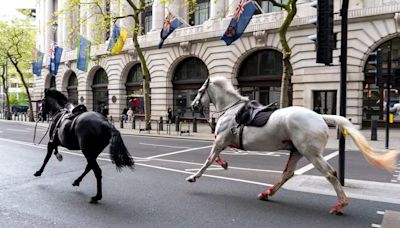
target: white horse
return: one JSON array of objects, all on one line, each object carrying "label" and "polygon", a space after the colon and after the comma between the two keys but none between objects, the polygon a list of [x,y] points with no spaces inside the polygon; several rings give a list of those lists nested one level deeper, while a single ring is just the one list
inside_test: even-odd
[{"label": "white horse", "polygon": [[[391,151],[384,153],[376,153],[373,148],[369,146],[367,140],[363,136],[350,121],[343,117],[334,115],[321,115],[306,108],[293,106],[276,110],[271,116],[267,124],[262,127],[252,127],[248,126],[244,127],[243,132],[242,144],[244,149],[252,151],[273,151],[290,148],[290,154],[289,159],[281,177],[275,185],[258,195],[259,200],[266,200],[276,192],[288,180],[294,175],[295,168],[297,163],[303,156],[311,162],[327,179],[333,186],[337,194],[338,201],[334,207],[330,211],[331,214],[342,214],[342,208],[348,204],[348,200],[337,177],[336,172],[323,158],[322,154],[327,143],[329,135],[329,129],[326,123],[337,125],[342,131],[346,130],[358,147],[364,156],[371,164],[389,171],[393,170],[396,160],[398,151]],[[210,102],[215,105],[217,112],[221,113],[216,126],[215,133],[215,140],[209,156],[199,171],[185,179],[190,182],[195,182],[215,160],[226,169],[227,164],[221,160],[218,154],[227,147],[238,147],[240,140],[235,119],[236,114],[248,99],[240,95],[234,88],[230,81],[223,77],[214,77],[206,80],[199,90],[197,95],[191,105],[195,109],[209,105]]]}]

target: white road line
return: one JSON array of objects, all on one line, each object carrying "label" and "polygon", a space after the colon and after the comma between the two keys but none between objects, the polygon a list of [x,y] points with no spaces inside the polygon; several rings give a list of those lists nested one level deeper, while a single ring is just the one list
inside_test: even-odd
[{"label": "white road line", "polygon": [[391,180],[392,183],[397,183],[399,181],[395,180]]},{"label": "white road line", "polygon": [[201,147],[187,149],[173,152],[164,154],[155,155],[155,156],[148,157],[145,159],[151,159],[161,157],[177,154],[181,153],[190,152],[192,151],[204,149],[212,147],[212,145],[207,146]]},{"label": "white road line", "polygon": [[[282,171],[273,170],[257,169],[249,168],[235,167],[229,166],[228,169],[239,170],[253,171],[258,172],[278,173],[282,173]],[[183,164],[196,165],[203,165],[203,163],[188,162],[184,161],[172,160],[165,159],[161,159],[155,158],[147,161],[159,161],[175,163]],[[221,167],[218,165],[211,165],[211,167]]]},{"label": "white road line", "polygon": [[[295,171],[295,174],[298,175],[304,174],[306,172],[314,168],[314,165],[313,164],[309,164]],[[339,153],[339,151],[336,151],[324,157],[325,160],[327,161],[332,158],[338,155]]]},{"label": "white road line", "polygon": [[377,211],[377,214],[382,215],[386,214],[385,213],[384,211]]},{"label": "white road line", "polygon": [[[217,170],[225,170],[221,167],[217,167],[213,168],[211,167],[206,169],[208,170],[206,171]],[[200,169],[198,168],[192,168],[190,169],[185,169],[185,171],[196,171],[196,172]]]},{"label": "white road line", "polygon": [[30,132],[30,129],[29,131],[27,130],[16,129],[10,128],[5,128],[7,129],[3,129],[8,131],[23,132]]},{"label": "white road line", "polygon": [[380,228],[382,226],[378,224],[371,224],[371,227],[376,228]]},{"label": "white road line", "polygon": [[[205,174],[203,174],[203,176],[208,177],[219,179],[228,180],[237,182],[246,183],[262,186],[270,187],[274,186],[271,184],[265,183],[246,180],[242,179],[225,177],[213,175]],[[194,174],[194,173],[186,171],[175,169],[158,166],[150,165],[136,162],[135,165],[152,168],[169,171],[179,173],[190,174]],[[19,141],[0,138],[0,140],[11,142],[34,147],[39,147],[32,144],[27,143]],[[80,153],[72,152],[63,150],[62,152],[67,154],[84,157],[84,155]],[[99,160],[106,161],[110,162],[112,160],[108,159],[99,157],[97,159]]]},{"label": "white road line", "polygon": [[175,148],[187,149],[191,147],[174,146],[167,145],[157,144],[141,143],[138,144],[145,145],[159,147]]},{"label": "white road line", "polygon": [[246,151],[239,151],[227,150],[229,151],[224,151],[220,154],[233,155],[249,155],[266,156],[274,156],[278,157],[282,155],[289,155],[289,153],[283,152],[264,152]]}]

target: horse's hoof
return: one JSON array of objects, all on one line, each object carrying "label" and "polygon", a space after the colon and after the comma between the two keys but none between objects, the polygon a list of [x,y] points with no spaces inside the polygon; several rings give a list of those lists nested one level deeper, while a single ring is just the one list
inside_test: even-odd
[{"label": "horse's hoof", "polygon": [[101,200],[102,197],[95,196],[90,198],[92,199],[88,202],[92,204],[97,204],[99,200]]},{"label": "horse's hoof", "polygon": [[61,162],[63,160],[63,156],[59,153],[55,154],[55,155],[57,159],[57,160]]},{"label": "horse's hoof", "polygon": [[34,176],[38,177],[39,175],[40,177],[42,172],[38,171],[34,173]]},{"label": "horse's hoof", "polygon": [[189,176],[191,177],[186,178],[187,181],[193,183],[196,181],[196,177]]},{"label": "horse's hoof", "polygon": [[80,182],[75,180],[72,184],[72,186],[79,186],[80,184]]},{"label": "horse's hoof", "polygon": [[268,194],[267,194],[263,192],[258,194],[258,199],[264,201],[268,201]]},{"label": "horse's hoof", "polygon": [[224,169],[225,170],[229,169],[228,168],[228,164],[229,163],[225,162],[221,165]]},{"label": "horse's hoof", "polygon": [[341,211],[341,210],[336,208],[332,208],[330,211],[330,214],[335,215],[343,215],[343,211]]}]

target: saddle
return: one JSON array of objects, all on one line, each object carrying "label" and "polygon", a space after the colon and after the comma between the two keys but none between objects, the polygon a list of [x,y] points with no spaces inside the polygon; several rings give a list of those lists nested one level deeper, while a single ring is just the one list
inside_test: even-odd
[{"label": "saddle", "polygon": [[71,120],[72,120],[79,115],[83,113],[88,111],[86,106],[82,104],[80,104],[78,105],[72,109],[70,113],[64,118]]},{"label": "saddle", "polygon": [[251,126],[260,127],[264,126],[267,122],[270,116],[274,111],[278,109],[277,104],[276,102],[265,106],[259,103],[258,101],[253,100],[248,102],[238,111],[238,112],[235,119],[239,126],[243,125],[244,126]]}]

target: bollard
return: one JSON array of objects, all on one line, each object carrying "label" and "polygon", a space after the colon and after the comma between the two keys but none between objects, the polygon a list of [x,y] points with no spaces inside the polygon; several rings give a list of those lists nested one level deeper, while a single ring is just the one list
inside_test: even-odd
[{"label": "bollard", "polygon": [[371,141],[377,141],[377,120],[371,120]]},{"label": "bollard", "polygon": [[132,129],[136,129],[136,122],[135,118],[137,117],[133,116],[132,119]]},{"label": "bollard", "polygon": [[215,132],[216,124],[215,119],[216,118],[212,117],[211,122],[211,132],[212,134]]},{"label": "bollard", "polygon": [[194,117],[193,122],[193,127],[192,128],[194,133],[197,133],[197,119],[198,118]]},{"label": "bollard", "polygon": [[124,128],[124,124],[123,123],[124,121],[122,117],[120,119],[120,127],[121,129]]},{"label": "bollard", "polygon": [[163,131],[163,118],[164,117],[160,116],[159,125],[159,131]]},{"label": "bollard", "polygon": [[175,131],[178,132],[179,132],[179,126],[180,128],[179,124],[179,120],[180,122],[179,116],[175,116]]}]

